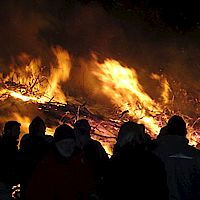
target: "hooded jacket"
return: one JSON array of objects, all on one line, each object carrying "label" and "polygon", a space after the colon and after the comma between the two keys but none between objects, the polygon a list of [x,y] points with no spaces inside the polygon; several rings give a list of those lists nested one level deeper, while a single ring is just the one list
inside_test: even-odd
[{"label": "hooded jacket", "polygon": [[[83,156],[83,155],[76,151],[74,146],[71,141],[67,140],[63,140],[56,144],[53,150],[49,152],[47,156],[38,164],[29,185],[27,195],[27,200],[42,200],[46,199],[51,200],[64,200],[68,199],[73,200],[84,200],[88,199],[90,194],[92,194],[94,187],[94,183],[90,168]],[[68,144],[71,147],[65,148],[64,146]]]}]

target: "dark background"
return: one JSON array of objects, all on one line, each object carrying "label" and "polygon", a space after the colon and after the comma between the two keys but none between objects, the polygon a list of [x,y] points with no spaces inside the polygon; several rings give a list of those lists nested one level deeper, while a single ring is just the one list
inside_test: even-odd
[{"label": "dark background", "polygon": [[112,52],[116,55],[121,53],[126,54],[132,49],[139,49],[147,47],[149,43],[154,43],[156,48],[159,42],[166,46],[171,44],[179,48],[186,48],[194,43],[194,48],[199,45],[199,33],[200,19],[198,10],[197,1],[180,1],[176,0],[172,1],[138,0],[137,1],[125,0],[63,0],[52,1],[48,0],[29,0],[31,1],[21,0],[16,1],[10,0],[4,0],[0,2],[0,38],[1,52],[0,56],[5,60],[21,52],[25,52],[34,55],[43,54],[43,49],[52,45],[60,45],[68,48],[74,55],[85,55],[95,50],[101,54],[108,54]]}]

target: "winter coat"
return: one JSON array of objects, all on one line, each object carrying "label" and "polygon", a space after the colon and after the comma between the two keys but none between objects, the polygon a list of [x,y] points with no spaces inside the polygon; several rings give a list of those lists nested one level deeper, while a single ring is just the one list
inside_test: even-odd
[{"label": "winter coat", "polygon": [[0,182],[3,182],[10,185],[14,185],[19,183],[19,174],[18,176],[19,170],[19,153],[17,145],[17,141],[13,141],[8,138],[5,136],[3,136],[0,141],[0,163],[1,161],[0,168]]},{"label": "winter coat", "polygon": [[95,185],[93,177],[91,171],[90,166],[85,159],[82,154],[78,153],[73,153],[73,155],[68,158],[66,158],[60,154],[57,150],[53,149],[55,150],[49,152],[45,159],[38,164],[30,182],[27,193],[27,200],[42,200],[46,199],[51,200],[64,200],[68,199],[73,200],[84,200],[89,199],[89,196],[93,193],[95,189]]},{"label": "winter coat", "polygon": [[115,152],[111,158],[109,167],[107,175],[105,179],[103,194],[103,199],[120,199],[127,200],[131,199],[140,200],[152,199],[157,200],[168,200],[168,191],[166,178],[166,174],[164,169],[164,165],[160,159],[149,151],[146,150],[140,145],[134,147],[128,144],[120,148]]},{"label": "winter coat", "polygon": [[200,184],[200,151],[193,147],[188,145],[188,141],[185,137],[176,135],[165,135],[159,137],[157,141],[157,146],[153,152],[164,162],[167,174],[167,178],[169,190],[169,200],[195,200],[200,199],[200,192],[199,188]]},{"label": "winter coat", "polygon": [[17,144],[18,143],[16,140],[12,140],[5,135],[4,134],[0,140],[0,199],[3,200],[11,200],[12,196],[12,186],[17,185],[19,182],[19,154]]},{"label": "winter coat", "polygon": [[90,163],[92,167],[92,169],[96,177],[98,178],[102,177],[105,171],[107,166],[107,162],[109,161],[109,158],[105,150],[101,144],[101,143],[95,140],[91,139],[83,148],[83,153],[84,153],[86,158]]},{"label": "winter coat", "polygon": [[25,192],[27,188],[29,181],[38,162],[43,159],[51,147],[51,143],[53,142],[53,137],[51,136],[46,136],[46,135],[43,137],[36,136],[32,136],[29,134],[25,134],[22,138],[20,142],[20,165],[21,165],[20,169],[20,173],[21,195],[24,200],[24,198]]}]

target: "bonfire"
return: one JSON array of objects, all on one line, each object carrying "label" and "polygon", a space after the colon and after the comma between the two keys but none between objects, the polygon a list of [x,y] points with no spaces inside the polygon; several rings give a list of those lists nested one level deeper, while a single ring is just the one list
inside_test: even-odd
[{"label": "bonfire", "polygon": [[[160,130],[166,123],[169,118],[174,114],[179,114],[186,120],[188,129],[188,138],[191,145],[197,146],[200,141],[200,130],[199,126],[200,118],[196,113],[192,116],[187,115],[173,108],[173,99],[172,90],[168,81],[164,75],[155,74],[151,74],[151,79],[158,81],[161,90],[160,97],[157,101],[148,95],[140,83],[136,70],[132,67],[128,67],[113,59],[106,59],[102,62],[98,62],[97,57],[93,55],[88,65],[93,65],[91,72],[93,78],[97,80],[99,91],[108,98],[113,106],[106,113],[106,105],[103,105],[100,109],[87,102],[87,99],[81,99],[66,95],[61,86],[69,79],[72,67],[71,59],[68,52],[61,48],[57,47],[52,49],[56,61],[56,65],[50,64],[50,68],[41,65],[41,59],[33,59],[25,66],[20,67],[16,69],[11,69],[7,75],[0,74],[0,85],[1,125],[7,120],[16,119],[22,124],[22,135],[28,131],[27,128],[31,121],[29,113],[34,113],[35,115],[42,114],[45,119],[47,127],[47,134],[53,134],[55,127],[62,123],[66,123],[72,126],[78,119],[83,118],[88,119],[92,127],[92,137],[102,143],[108,154],[112,154],[112,149],[115,142],[119,128],[124,121],[132,120],[138,123],[144,124],[147,132],[152,138],[156,138]],[[105,109],[101,109],[103,106]]]}]

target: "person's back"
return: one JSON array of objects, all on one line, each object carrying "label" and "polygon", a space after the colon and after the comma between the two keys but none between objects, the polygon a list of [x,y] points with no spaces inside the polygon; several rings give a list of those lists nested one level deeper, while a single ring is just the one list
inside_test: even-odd
[{"label": "person's back", "polygon": [[75,130],[76,135],[79,148],[84,151],[85,154],[88,159],[89,160],[95,165],[100,168],[101,163],[108,161],[108,156],[105,150],[99,141],[93,140],[90,135],[91,127],[86,119],[80,119],[74,124]]},{"label": "person's back", "polygon": [[68,199],[73,200],[87,200],[95,187],[92,174],[91,174],[89,165],[88,165],[86,160],[80,153],[76,148],[75,136],[72,128],[64,124],[57,127],[54,135],[55,141],[54,147],[40,163],[38,164],[28,187],[27,200],[41,200],[46,199],[51,200],[64,200]]},{"label": "person's back", "polygon": [[4,128],[4,132],[1,139],[0,140],[0,162],[1,160],[0,169],[0,199],[3,200],[9,200],[11,199],[12,191],[12,186],[13,186],[19,183],[19,174],[18,176],[19,170],[19,159],[18,146],[17,148],[20,131],[20,125],[21,124],[16,121],[8,121],[7,123],[6,121]]},{"label": "person's back", "polygon": [[105,166],[108,161],[108,156],[105,151],[106,150],[102,147],[101,143],[95,140],[91,139],[88,143],[88,144],[84,146],[83,150],[86,157],[94,166],[96,173],[101,173],[102,169],[103,170],[104,165],[105,163]]},{"label": "person's back", "polygon": [[93,171],[96,177],[97,183],[99,184],[99,188],[105,172],[107,165],[109,158],[105,150],[101,144],[101,143],[97,141],[92,139],[90,135],[91,127],[89,123],[86,119],[80,119],[74,124],[76,136],[77,138],[77,142],[80,149],[84,154],[84,155],[91,165]]},{"label": "person's back", "polygon": [[161,158],[165,165],[167,176],[170,197],[168,198],[171,200],[191,200],[200,199],[200,193],[199,189],[200,179],[200,151],[193,147],[188,145],[188,141],[186,138],[187,131],[186,129],[186,125],[183,119],[179,116],[174,116],[169,119],[167,126],[166,126],[166,133],[158,137],[157,142],[157,146],[154,153]]},{"label": "person's back", "polygon": [[[24,194],[26,190],[30,177],[31,177],[36,165],[45,155],[49,150],[51,147],[51,142],[48,141],[46,137],[45,132],[46,127],[44,121],[39,117],[35,117],[29,126],[29,134],[25,134],[22,138],[20,142],[20,152],[21,172],[21,198],[24,199]],[[53,138],[51,135],[52,140],[53,142]]]},{"label": "person's back", "polygon": [[141,200],[149,199],[160,200],[160,199],[164,200],[168,200],[168,193],[166,175],[164,168],[164,165],[158,157],[154,155],[150,152],[139,146],[134,148],[128,145],[125,145],[116,157],[111,158],[112,163],[109,172],[113,175],[110,177],[111,181],[107,186],[110,191],[107,199],[113,198],[126,199],[131,198]]},{"label": "person's back", "polygon": [[164,165],[160,159],[149,151],[145,143],[145,138],[146,136],[142,130],[144,128],[140,125],[132,122],[127,122],[122,125],[119,132],[117,142],[115,145],[113,154],[110,161],[110,165],[107,176],[105,182],[103,194],[103,199],[134,199],[143,200],[147,199],[164,200],[168,198],[168,193],[165,170],[164,169]]}]

